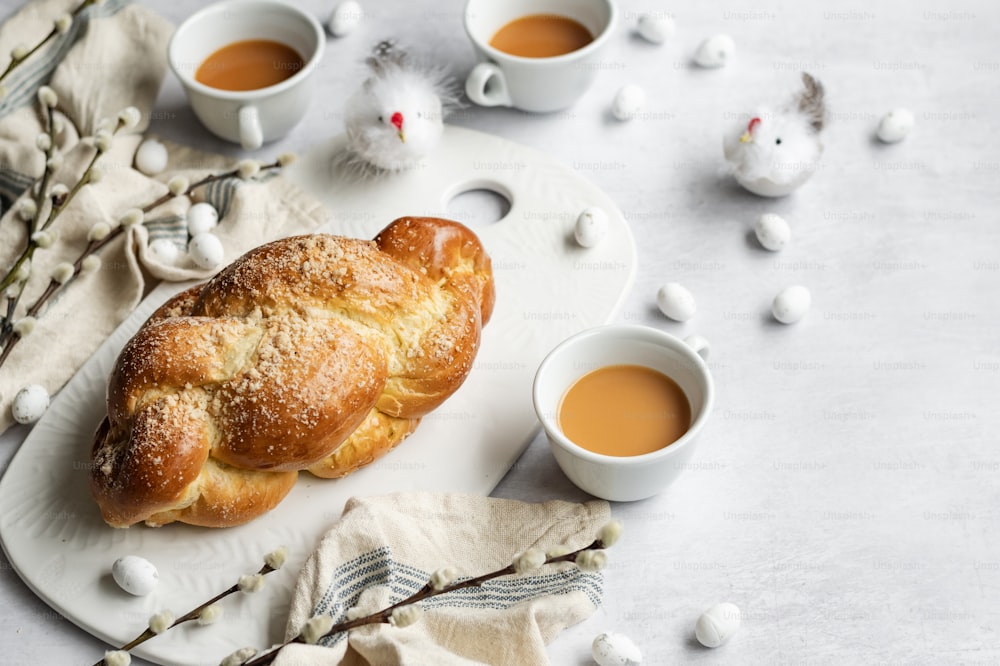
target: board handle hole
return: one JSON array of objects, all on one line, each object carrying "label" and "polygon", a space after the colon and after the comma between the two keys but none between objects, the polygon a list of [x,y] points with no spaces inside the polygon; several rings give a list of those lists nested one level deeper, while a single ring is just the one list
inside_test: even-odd
[{"label": "board handle hole", "polygon": [[445,207],[448,218],[459,222],[471,228],[488,226],[501,221],[509,214],[512,206],[512,198],[506,189],[496,184],[479,182],[461,187],[447,199]]}]

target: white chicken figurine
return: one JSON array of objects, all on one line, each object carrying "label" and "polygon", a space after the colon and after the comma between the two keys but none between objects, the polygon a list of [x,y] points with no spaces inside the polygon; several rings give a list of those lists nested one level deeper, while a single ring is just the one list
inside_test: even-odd
[{"label": "white chicken figurine", "polygon": [[734,177],[745,189],[761,196],[776,197],[788,195],[808,180],[816,169],[823,150],[820,134],[826,119],[823,85],[806,72],[801,76],[805,89],[788,104],[776,110],[759,108],[747,124],[741,123],[725,136],[723,144],[725,158]]},{"label": "white chicken figurine", "polygon": [[418,64],[389,40],[378,44],[366,62],[371,71],[369,77],[346,102],[345,123],[348,151],[346,157],[348,164],[366,176],[398,171],[412,167],[433,150],[442,137],[444,112],[457,100],[447,76],[442,69]]}]

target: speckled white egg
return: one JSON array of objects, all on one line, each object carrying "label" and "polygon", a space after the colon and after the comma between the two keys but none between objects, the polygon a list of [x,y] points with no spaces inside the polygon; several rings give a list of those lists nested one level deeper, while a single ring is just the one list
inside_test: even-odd
[{"label": "speckled white egg", "polygon": [[707,68],[717,68],[725,66],[732,58],[735,52],[735,44],[733,40],[729,35],[723,34],[719,34],[704,40],[697,49],[694,56],[694,60],[699,66]]},{"label": "speckled white egg", "polygon": [[673,18],[663,13],[658,12],[651,14],[643,14],[638,18],[637,30],[638,34],[644,39],[655,44],[661,44],[667,40],[675,31],[675,24]]},{"label": "speckled white egg", "polygon": [[161,173],[167,168],[168,160],[168,152],[166,146],[162,143],[154,139],[146,139],[138,148],[135,155],[135,165],[138,170],[147,175],[155,175]]},{"label": "speckled white egg", "polygon": [[600,207],[588,207],[581,212],[577,219],[574,230],[574,237],[579,245],[586,248],[594,247],[602,241],[607,233],[609,224],[607,213]]},{"label": "speckled white egg", "polygon": [[150,593],[157,586],[159,579],[158,569],[150,562],[140,556],[129,555],[117,559],[112,566],[112,576],[116,583],[125,591],[136,596],[144,596]]},{"label": "speckled white egg", "polygon": [[197,235],[192,238],[188,245],[188,254],[192,261],[198,266],[202,268],[211,270],[220,267],[224,260],[224,249],[222,244],[218,237],[210,233],[205,232]]},{"label": "speckled white egg", "polygon": [[665,283],[657,292],[657,304],[662,313],[671,319],[681,322],[687,321],[693,317],[696,311],[696,303],[693,295],[688,289],[676,282]]},{"label": "speckled white egg", "polygon": [[793,285],[784,289],[775,296],[772,305],[772,314],[777,321],[786,324],[791,324],[800,321],[807,313],[811,305],[811,296],[809,291],[806,287],[799,285]]},{"label": "speckled white egg", "polygon": [[705,611],[697,621],[695,629],[696,638],[704,647],[715,648],[721,646],[734,634],[741,624],[741,616],[739,608],[731,603],[720,603]]},{"label": "speckled white egg", "polygon": [[592,643],[592,654],[593,658],[599,666],[637,666],[642,663],[642,653],[629,637],[623,634],[611,632],[606,632],[595,637]]},{"label": "speckled white egg", "polygon": [[210,231],[218,225],[219,216],[217,211],[214,206],[206,202],[200,202],[193,205],[187,212],[187,225],[189,235],[193,237],[199,234]]},{"label": "speckled white egg", "polygon": [[354,0],[346,0],[336,6],[327,23],[327,29],[332,36],[339,37],[345,36],[354,30],[359,24],[363,16],[363,10],[360,4]]},{"label": "speckled white egg", "polygon": [[880,121],[877,133],[878,138],[883,142],[888,143],[895,143],[901,141],[907,137],[912,130],[915,124],[915,119],[913,113],[909,110],[905,108],[897,108],[886,114]]},{"label": "speckled white egg", "polygon": [[46,388],[37,384],[29,384],[20,389],[15,396],[12,403],[12,415],[15,421],[22,424],[31,424],[40,419],[50,404],[50,397]]},{"label": "speckled white egg", "polygon": [[775,214],[766,213],[760,216],[754,227],[755,234],[761,246],[770,251],[779,251],[790,241],[791,233],[788,223],[781,217]]},{"label": "speckled white egg", "polygon": [[633,84],[629,84],[622,87],[616,94],[613,100],[611,109],[612,113],[616,119],[624,121],[631,120],[641,112],[645,104],[646,99],[646,95],[643,89],[637,85]]},{"label": "speckled white egg", "polygon": [[154,240],[149,243],[149,253],[156,262],[163,265],[172,266],[176,265],[181,254],[181,250],[179,246],[171,240],[164,238],[160,238]]}]

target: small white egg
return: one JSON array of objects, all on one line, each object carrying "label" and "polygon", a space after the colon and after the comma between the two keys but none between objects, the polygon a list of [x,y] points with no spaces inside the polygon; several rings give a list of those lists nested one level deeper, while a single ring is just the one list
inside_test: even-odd
[{"label": "small white egg", "polygon": [[592,642],[592,654],[593,658],[599,666],[639,666],[643,660],[641,652],[631,639],[621,633],[607,632],[598,635]]},{"label": "small white egg", "polygon": [[646,94],[642,88],[634,84],[629,84],[622,87],[616,94],[613,101],[611,110],[616,119],[624,121],[630,120],[640,113],[644,106],[646,98]]},{"label": "small white egg", "polygon": [[719,647],[733,635],[739,627],[741,622],[740,608],[731,603],[720,603],[705,611],[696,622],[695,634],[698,641],[706,647],[713,648]]},{"label": "small white egg", "polygon": [[662,286],[657,293],[657,304],[662,313],[671,319],[681,322],[691,319],[697,310],[695,300],[690,290],[675,282],[670,282]]},{"label": "small white egg", "polygon": [[776,295],[772,304],[772,314],[777,321],[786,324],[791,324],[800,321],[807,313],[811,305],[811,296],[809,291],[806,287],[799,285],[794,285],[786,288]]},{"label": "small white egg", "polygon": [[146,139],[138,148],[135,155],[135,165],[138,170],[147,175],[155,175],[162,172],[167,168],[168,160],[168,151],[164,144],[154,139]]},{"label": "small white egg", "polygon": [[206,232],[197,235],[192,238],[188,245],[188,253],[192,261],[198,266],[205,269],[215,269],[222,265],[224,258],[224,249],[222,244],[218,237],[210,233]]},{"label": "small white egg", "polygon": [[880,121],[877,133],[878,138],[885,143],[895,143],[901,141],[908,136],[915,124],[915,119],[913,114],[909,109],[903,108],[897,108],[886,114]]},{"label": "small white egg", "polygon": [[661,44],[667,40],[675,31],[675,24],[672,17],[661,12],[657,12],[652,14],[644,14],[639,17],[637,27],[637,31],[640,36],[651,43],[657,44]]},{"label": "small white egg", "polygon": [[761,215],[754,227],[755,234],[762,247],[771,251],[779,251],[788,243],[791,237],[791,232],[788,223],[778,215],[768,213]]},{"label": "small white egg", "polygon": [[151,562],[139,556],[129,555],[117,559],[112,566],[112,576],[116,583],[125,591],[136,596],[144,596],[150,593],[158,584],[159,576],[157,569]]},{"label": "small white egg", "polygon": [[50,404],[50,397],[46,388],[37,384],[29,384],[20,389],[15,396],[12,403],[12,415],[15,421],[22,424],[31,424],[40,419]]},{"label": "small white egg", "polygon": [[694,60],[699,66],[707,68],[717,68],[725,66],[732,58],[735,52],[735,44],[733,40],[729,35],[723,34],[719,34],[704,40],[697,49],[694,56]]},{"label": "small white egg", "polygon": [[187,222],[189,235],[193,237],[201,233],[208,232],[217,226],[219,218],[217,210],[210,204],[206,202],[200,202],[193,205],[187,212]]},{"label": "small white egg", "polygon": [[581,212],[577,219],[574,230],[574,237],[579,245],[586,248],[594,247],[601,242],[607,233],[609,223],[607,214],[601,207],[588,207]]},{"label": "small white egg", "polygon": [[152,258],[161,264],[169,266],[175,266],[181,254],[181,250],[179,246],[171,240],[164,238],[160,238],[154,240],[149,243],[149,252]]},{"label": "small white egg", "polygon": [[360,4],[354,0],[346,0],[336,6],[327,23],[327,28],[330,34],[335,37],[341,37],[346,35],[353,31],[358,25],[363,17],[363,10]]}]

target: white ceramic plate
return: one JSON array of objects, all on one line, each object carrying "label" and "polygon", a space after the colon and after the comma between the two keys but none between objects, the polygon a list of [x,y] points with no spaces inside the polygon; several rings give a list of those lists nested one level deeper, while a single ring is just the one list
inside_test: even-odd
[{"label": "white ceramic plate", "polygon": [[[571,333],[612,320],[634,276],[635,244],[616,204],[585,179],[538,152],[489,135],[448,127],[441,147],[424,165],[406,173],[362,183],[346,179],[330,166],[344,141],[337,137],[300,160],[287,175],[328,204],[333,220],[324,231],[367,238],[400,215],[442,215],[455,193],[486,187],[509,198],[511,211],[498,223],[474,227],[493,260],[498,300],[472,373],[458,392],[422,423],[414,435],[381,460],[340,481],[321,480],[304,472],[288,497],[272,512],[244,526],[216,531],[177,524],[155,529],[140,526],[118,531],[104,525],[88,490],[90,438],[104,413],[106,377],[123,344],[158,305],[185,285],[160,285],[61,390],[43,419],[31,431],[0,482],[0,535],[7,557],[27,584],[48,604],[87,631],[116,646],[141,633],[152,613],[168,608],[178,616],[234,583],[239,575],[259,569],[264,553],[285,544],[291,554],[285,568],[268,576],[266,588],[256,595],[237,595],[224,601],[224,617],[210,628],[188,624],[153,639],[133,651],[146,659],[169,664],[216,664],[231,651],[244,646],[265,647],[281,638],[296,572],[327,529],[337,520],[348,497],[411,490],[429,490],[489,494],[530,441],[537,427],[530,400],[533,373],[546,352]],[[109,573],[113,560],[127,554],[142,555],[159,567],[160,585],[147,597],[132,597],[117,588]],[[596,204],[609,212],[610,230],[603,244],[586,250],[574,244],[571,233],[579,210]],[[81,664],[101,657],[81,655]]]}]

